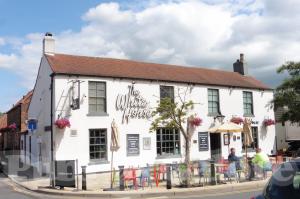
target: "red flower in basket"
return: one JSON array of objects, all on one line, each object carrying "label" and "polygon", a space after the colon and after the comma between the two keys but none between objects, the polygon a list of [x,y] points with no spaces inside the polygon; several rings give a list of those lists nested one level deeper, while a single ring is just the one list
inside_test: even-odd
[{"label": "red flower in basket", "polygon": [[55,125],[58,127],[56,128],[63,129],[67,127],[70,127],[71,125],[69,120],[65,118],[60,118],[62,119],[58,119],[55,121]]},{"label": "red flower in basket", "polygon": [[198,117],[195,117],[191,119],[190,122],[193,126],[200,126],[202,123],[202,119]]},{"label": "red flower in basket", "polygon": [[15,123],[10,124],[8,127],[10,130],[16,130],[17,127]]},{"label": "red flower in basket", "polygon": [[263,122],[264,126],[268,127],[267,126],[275,125],[275,121],[271,119],[265,119]]},{"label": "red flower in basket", "polygon": [[239,117],[233,117],[233,119],[232,117],[230,121],[236,124],[240,124],[243,123],[243,118]]}]

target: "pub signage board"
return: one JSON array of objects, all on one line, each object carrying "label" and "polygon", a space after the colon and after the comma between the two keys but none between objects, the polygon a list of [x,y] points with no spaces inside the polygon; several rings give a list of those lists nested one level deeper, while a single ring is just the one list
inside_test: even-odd
[{"label": "pub signage board", "polygon": [[209,150],[208,139],[208,132],[199,132],[198,134],[198,138],[199,142],[198,140],[199,151],[207,151]]},{"label": "pub signage board", "polygon": [[138,156],[140,152],[139,139],[139,134],[127,134],[127,156]]},{"label": "pub signage board", "polygon": [[75,189],[75,160],[58,160],[60,161],[55,161],[55,185],[61,187],[74,187]]}]

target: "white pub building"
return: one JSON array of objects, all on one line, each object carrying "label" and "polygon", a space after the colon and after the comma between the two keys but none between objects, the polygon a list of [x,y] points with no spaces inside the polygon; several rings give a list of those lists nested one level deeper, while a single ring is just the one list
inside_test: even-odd
[{"label": "white pub building", "polygon": [[[113,166],[117,169],[119,165],[141,167],[147,164],[180,162],[184,160],[184,139],[178,130],[161,128],[151,134],[150,129],[152,120],[151,113],[158,104],[160,98],[169,97],[176,102],[178,94],[182,89],[188,89],[187,100],[192,100],[195,104],[194,113],[204,121],[197,127],[192,139],[191,148],[191,160],[206,160],[218,155],[227,159],[229,146],[236,148],[237,155],[243,156],[243,133],[232,133],[228,141],[223,133],[208,133],[208,129],[212,126],[217,116],[221,115],[225,116],[224,121],[229,121],[232,117],[251,118],[254,143],[247,151],[254,152],[253,147],[259,147],[268,154],[272,154],[275,149],[275,126],[263,127],[264,119],[274,119],[274,111],[266,106],[273,98],[273,91],[263,83],[248,75],[244,63],[243,54],[234,64],[234,72],[191,67],[149,63],[116,59],[59,54],[55,53],[55,42],[51,33],[47,33],[43,42],[43,52],[28,114],[30,119],[36,121],[37,127],[21,138],[24,144],[21,153],[21,160],[36,167],[40,173],[49,174],[51,158],[53,152],[53,160],[78,160],[79,167],[87,166],[87,173],[106,171],[110,171],[111,161],[111,125],[114,120],[119,132],[120,148],[114,154]],[[66,128],[58,127],[65,124]]]}]

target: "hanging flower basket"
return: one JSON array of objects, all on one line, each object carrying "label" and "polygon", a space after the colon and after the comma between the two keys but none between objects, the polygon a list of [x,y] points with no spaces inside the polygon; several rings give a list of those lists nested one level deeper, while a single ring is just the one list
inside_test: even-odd
[{"label": "hanging flower basket", "polygon": [[239,117],[232,117],[230,121],[236,124],[238,124],[238,125],[243,123],[243,118]]},{"label": "hanging flower basket", "polygon": [[263,121],[263,125],[266,127],[273,125],[275,125],[275,121],[271,119],[266,119]]},{"label": "hanging flower basket", "polygon": [[71,125],[69,120],[65,118],[60,118],[62,119],[57,119],[55,122],[56,127],[60,129],[63,129],[67,127],[70,127]]},{"label": "hanging flower basket", "polygon": [[202,123],[202,119],[199,117],[193,117],[192,119],[191,117],[190,123],[194,126],[200,126]]},{"label": "hanging flower basket", "polygon": [[7,127],[11,130],[16,130],[17,128],[16,124],[14,123],[11,124]]}]

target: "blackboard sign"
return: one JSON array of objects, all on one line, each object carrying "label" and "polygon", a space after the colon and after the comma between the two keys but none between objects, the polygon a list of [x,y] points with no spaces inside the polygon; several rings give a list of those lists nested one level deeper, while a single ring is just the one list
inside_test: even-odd
[{"label": "blackboard sign", "polygon": [[208,132],[199,132],[198,135],[199,142],[198,140],[199,146],[199,151],[207,151],[209,150],[208,141]]},{"label": "blackboard sign", "polygon": [[127,134],[127,156],[138,156],[139,154],[139,134]]},{"label": "blackboard sign", "polygon": [[56,186],[65,187],[75,187],[75,160],[64,160],[62,161],[55,161],[55,184]]}]

